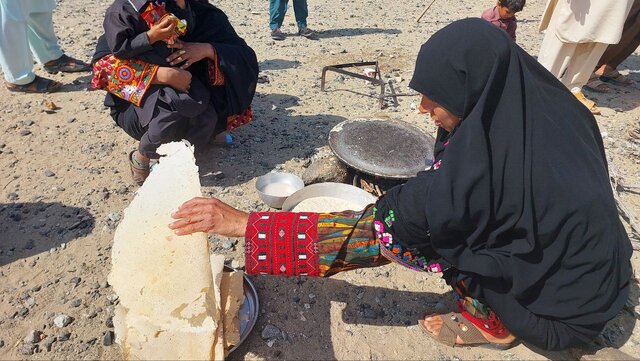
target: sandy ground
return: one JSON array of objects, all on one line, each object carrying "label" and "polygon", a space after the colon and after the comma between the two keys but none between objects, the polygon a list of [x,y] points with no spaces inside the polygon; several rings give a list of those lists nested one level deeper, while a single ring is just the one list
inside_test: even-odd
[{"label": "sandy ground", "polygon": [[[111,345],[113,305],[118,300],[106,281],[110,266],[110,245],[116,225],[137,187],[131,183],[126,155],[136,144],[115,126],[102,102],[104,93],[87,90],[90,74],[52,76],[66,84],[62,92],[46,96],[13,94],[0,87],[0,170],[0,359],[116,359],[122,357],[118,345]],[[406,93],[418,47],[438,29],[456,19],[478,15],[493,1],[438,1],[419,25],[414,21],[428,1],[309,1],[309,26],[319,32],[319,40],[312,41],[293,35],[277,44],[269,38],[266,1],[216,0],[237,30],[257,52],[262,72],[271,82],[259,85],[254,102],[255,122],[234,132],[234,144],[207,149],[199,159],[203,192],[245,210],[265,210],[254,189],[255,178],[277,168],[301,174],[316,149],[325,145],[329,130],[340,121],[359,117],[400,119],[434,133],[435,127],[415,110],[416,96],[399,98],[399,104],[380,109],[376,99],[335,89],[348,89],[371,95],[377,90],[358,81],[330,75],[327,83],[332,92],[320,92],[320,71],[325,65],[365,60],[379,60],[383,74],[393,80],[397,92]],[[573,359],[569,352],[545,352],[521,345],[505,352],[443,346],[424,336],[415,322],[423,312],[442,310],[452,306],[449,290],[439,278],[392,266],[345,273],[329,279],[254,277],[263,306],[255,330],[231,359],[429,359],[446,360],[473,359]],[[628,185],[640,185],[640,146],[627,140],[627,130],[638,126],[640,95],[639,83],[629,88],[614,88],[612,93],[595,96],[604,112],[598,119],[614,172]],[[68,53],[88,60],[101,30],[102,15],[110,1],[60,0],[54,15],[56,30],[62,45]],[[617,347],[631,355],[640,355],[640,331],[636,325],[640,292],[635,282],[629,305],[597,339],[600,345]],[[518,39],[524,49],[535,55],[543,36],[536,31],[544,0],[531,0],[519,18]],[[211,238],[212,251],[224,254],[234,266],[243,266],[243,240]],[[623,65],[624,72],[640,83],[640,57],[635,53]],[[622,191],[621,198],[631,213],[640,216],[640,196]],[[279,338],[265,341],[260,334],[269,323],[282,331]],[[284,31],[295,33],[293,10],[286,18]],[[44,112],[43,100],[53,101],[60,108],[51,114]],[[33,347],[24,341],[34,330],[39,341]],[[69,315],[70,324],[59,328],[53,320],[64,321],[60,315]],[[635,252],[633,262],[638,270],[640,256]]]}]

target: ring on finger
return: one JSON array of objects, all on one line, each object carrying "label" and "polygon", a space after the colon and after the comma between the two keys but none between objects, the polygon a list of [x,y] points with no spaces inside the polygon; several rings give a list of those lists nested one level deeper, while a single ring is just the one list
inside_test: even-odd
[{"label": "ring on finger", "polygon": [[185,50],[181,50],[180,53],[180,55],[183,55],[187,52]]}]

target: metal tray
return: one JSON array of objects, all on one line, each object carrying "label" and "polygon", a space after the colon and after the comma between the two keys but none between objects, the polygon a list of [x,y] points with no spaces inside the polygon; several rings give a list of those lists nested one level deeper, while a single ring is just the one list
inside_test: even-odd
[{"label": "metal tray", "polygon": [[[229,354],[237,349],[248,337],[255,325],[257,321],[259,313],[259,303],[258,294],[255,287],[249,278],[245,274],[244,277],[243,287],[244,297],[243,303],[239,311],[240,331],[240,342],[229,350]],[[225,272],[232,272],[236,270],[226,265],[225,264],[224,269]]]},{"label": "metal tray", "polygon": [[366,205],[376,202],[376,197],[365,191],[357,187],[351,185],[340,183],[327,182],[323,183],[319,183],[304,187],[293,194],[286,199],[281,209],[285,211],[290,211],[302,201],[309,198],[320,197],[333,197],[352,202],[360,206],[360,209],[364,209]]},{"label": "metal tray", "polygon": [[384,178],[399,179],[406,179],[415,176],[418,172],[430,167],[433,162],[433,154],[435,139],[418,128],[403,121],[374,119],[356,119],[342,122],[338,124],[329,132],[329,146],[339,159],[353,169],[372,175]]}]

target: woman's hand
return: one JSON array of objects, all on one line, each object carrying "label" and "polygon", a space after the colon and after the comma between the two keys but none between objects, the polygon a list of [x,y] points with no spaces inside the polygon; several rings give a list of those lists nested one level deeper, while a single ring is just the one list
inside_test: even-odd
[{"label": "woman's hand", "polygon": [[214,50],[212,45],[207,43],[194,43],[184,42],[178,39],[172,44],[167,45],[169,48],[176,49],[166,60],[170,63],[171,66],[176,66],[180,64],[180,69],[185,69],[191,65],[205,58],[213,59],[214,55]]},{"label": "woman's hand", "polygon": [[166,67],[159,67],[155,77],[152,81],[152,84],[166,85],[170,86],[176,90],[185,93],[189,91],[191,83],[192,75],[189,71],[184,70],[176,68]]},{"label": "woman's hand", "polygon": [[249,217],[248,213],[238,210],[215,198],[204,198],[198,197],[184,203],[171,217],[178,220],[170,224],[169,228],[173,229],[177,235],[186,235],[197,232],[209,232],[229,237],[240,237],[244,236],[247,222]]}]

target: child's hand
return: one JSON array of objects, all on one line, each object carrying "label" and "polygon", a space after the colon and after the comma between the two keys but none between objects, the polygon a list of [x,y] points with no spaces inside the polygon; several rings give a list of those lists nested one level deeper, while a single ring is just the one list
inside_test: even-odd
[{"label": "child's hand", "polygon": [[188,92],[190,88],[192,78],[192,74],[188,71],[176,68],[168,67],[160,67],[157,72],[152,82],[152,84],[168,85],[180,92]]},{"label": "child's hand", "polygon": [[150,27],[151,28],[147,31],[147,35],[149,39],[149,43],[152,44],[162,40],[174,38],[176,34],[175,31],[176,25],[175,21],[175,17],[171,16],[165,16],[156,23]]}]

